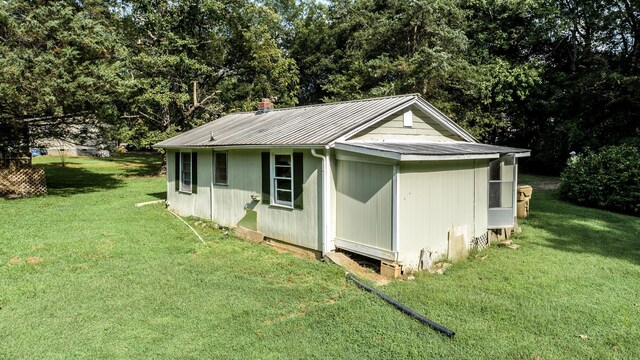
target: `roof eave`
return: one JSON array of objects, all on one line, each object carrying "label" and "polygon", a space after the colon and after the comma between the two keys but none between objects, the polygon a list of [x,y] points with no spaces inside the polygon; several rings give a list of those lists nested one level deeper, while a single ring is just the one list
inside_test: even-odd
[{"label": "roof eave", "polygon": [[263,149],[276,148],[299,149],[320,149],[325,148],[326,144],[262,144],[240,145],[164,145],[160,146],[157,144],[152,146],[152,148],[161,149],[216,149],[220,150],[243,149]]},{"label": "roof eave", "polygon": [[467,154],[445,155],[431,155],[409,154],[404,154],[400,156],[400,161],[435,161],[458,160],[471,160],[494,159],[499,158],[501,154],[495,153],[490,154]]},{"label": "roof eave", "polygon": [[336,143],[332,145],[336,150],[340,150],[352,152],[377,157],[394,160],[401,160],[401,155],[396,152],[383,150],[373,149],[366,147],[352,145],[344,143]]},{"label": "roof eave", "polygon": [[505,154],[514,154],[517,158],[530,156],[530,152],[526,151],[498,151],[486,153],[446,154],[439,155],[431,154],[404,154],[400,152],[389,150],[376,149],[360,145],[344,143],[337,143],[333,146],[338,150],[350,151],[355,153],[399,161],[432,161],[455,160],[471,160],[496,159]]}]

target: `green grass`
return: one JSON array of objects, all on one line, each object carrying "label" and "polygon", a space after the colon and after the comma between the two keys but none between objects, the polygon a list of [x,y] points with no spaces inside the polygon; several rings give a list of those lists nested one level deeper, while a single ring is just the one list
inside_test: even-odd
[{"label": "green grass", "polygon": [[[469,261],[455,265],[443,275],[419,274],[414,281],[395,281],[382,290],[436,321],[458,332],[452,341],[409,318],[344,280],[343,271],[331,265],[279,253],[267,246],[243,242],[190,218],[207,243],[203,246],[189,229],[160,205],[135,208],[134,203],[162,198],[166,186],[163,178],[147,176],[156,172],[159,159],[130,155],[107,160],[75,158],[63,169],[56,158],[37,158],[37,162],[46,168],[50,196],[0,202],[0,358],[437,358],[515,358],[519,359],[608,358],[640,358],[640,219],[571,205],[557,200],[552,191],[535,191],[531,202],[532,216],[521,224],[525,233],[514,240],[522,247],[517,250],[492,247]],[[547,179],[524,177],[520,181],[533,183]]]}]

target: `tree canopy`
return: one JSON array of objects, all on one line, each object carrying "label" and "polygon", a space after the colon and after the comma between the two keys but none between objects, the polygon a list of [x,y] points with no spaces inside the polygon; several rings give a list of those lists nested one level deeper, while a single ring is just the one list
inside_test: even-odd
[{"label": "tree canopy", "polygon": [[[615,144],[640,145],[640,3],[636,0],[562,1],[498,0],[335,0],[331,1],[293,0],[129,0],[49,1],[5,0],[0,2],[0,128],[6,134],[22,133],[25,125],[31,140],[64,128],[69,124],[90,119],[110,124],[121,141],[144,147],[232,111],[253,110],[260,99],[268,96],[278,107],[417,92],[485,142],[532,148],[531,171],[558,172],[564,165],[569,152]],[[10,149],[8,141],[0,141],[0,152]]]}]

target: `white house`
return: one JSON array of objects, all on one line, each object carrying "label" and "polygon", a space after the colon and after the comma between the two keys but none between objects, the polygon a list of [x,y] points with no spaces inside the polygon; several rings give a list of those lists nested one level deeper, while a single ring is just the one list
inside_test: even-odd
[{"label": "white house", "polygon": [[206,218],[225,226],[241,226],[262,232],[267,237],[326,254],[337,249],[347,250],[409,269],[423,268],[436,260],[451,256],[453,238],[464,239],[463,247],[468,248],[474,241],[486,239],[488,229],[508,228],[514,226],[518,157],[529,156],[529,150],[481,144],[450,119],[417,95],[402,95],[282,109],[270,109],[269,103],[263,103],[264,110],[230,114],[212,122],[159,143],[155,147],[166,149],[168,158],[167,197],[170,208],[178,214]]}]

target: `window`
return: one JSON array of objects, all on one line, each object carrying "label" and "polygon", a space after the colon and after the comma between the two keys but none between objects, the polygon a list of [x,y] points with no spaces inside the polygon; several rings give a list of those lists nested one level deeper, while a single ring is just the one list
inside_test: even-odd
[{"label": "window", "polygon": [[489,163],[489,175],[488,224],[490,229],[501,228],[513,226],[515,213],[514,203],[515,189],[516,184],[515,177],[517,169],[517,164],[513,155],[506,155]]},{"label": "window", "polygon": [[513,156],[503,156],[502,158],[490,162],[489,171],[489,208],[511,208],[513,205],[513,193],[514,171],[514,160]]},{"label": "window", "polygon": [[214,183],[220,185],[228,185],[227,162],[227,152],[214,152],[214,166],[215,172]]},{"label": "window", "polygon": [[181,165],[180,187],[180,191],[187,192],[191,192],[192,175],[191,166],[191,153],[181,153],[181,160],[180,167]]},{"label": "window", "polygon": [[176,152],[174,165],[175,167],[175,190],[186,193],[197,193],[197,152]]},{"label": "window", "polygon": [[274,153],[266,152],[262,152],[262,203],[269,205],[277,205],[297,209],[303,209],[303,195],[302,193],[304,180],[303,165],[303,152],[287,152],[289,153],[279,152]]},{"label": "window", "polygon": [[293,180],[293,166],[291,154],[274,154],[273,163],[273,186],[274,202],[275,204],[293,207],[292,198],[293,200],[293,190],[292,186]]}]

